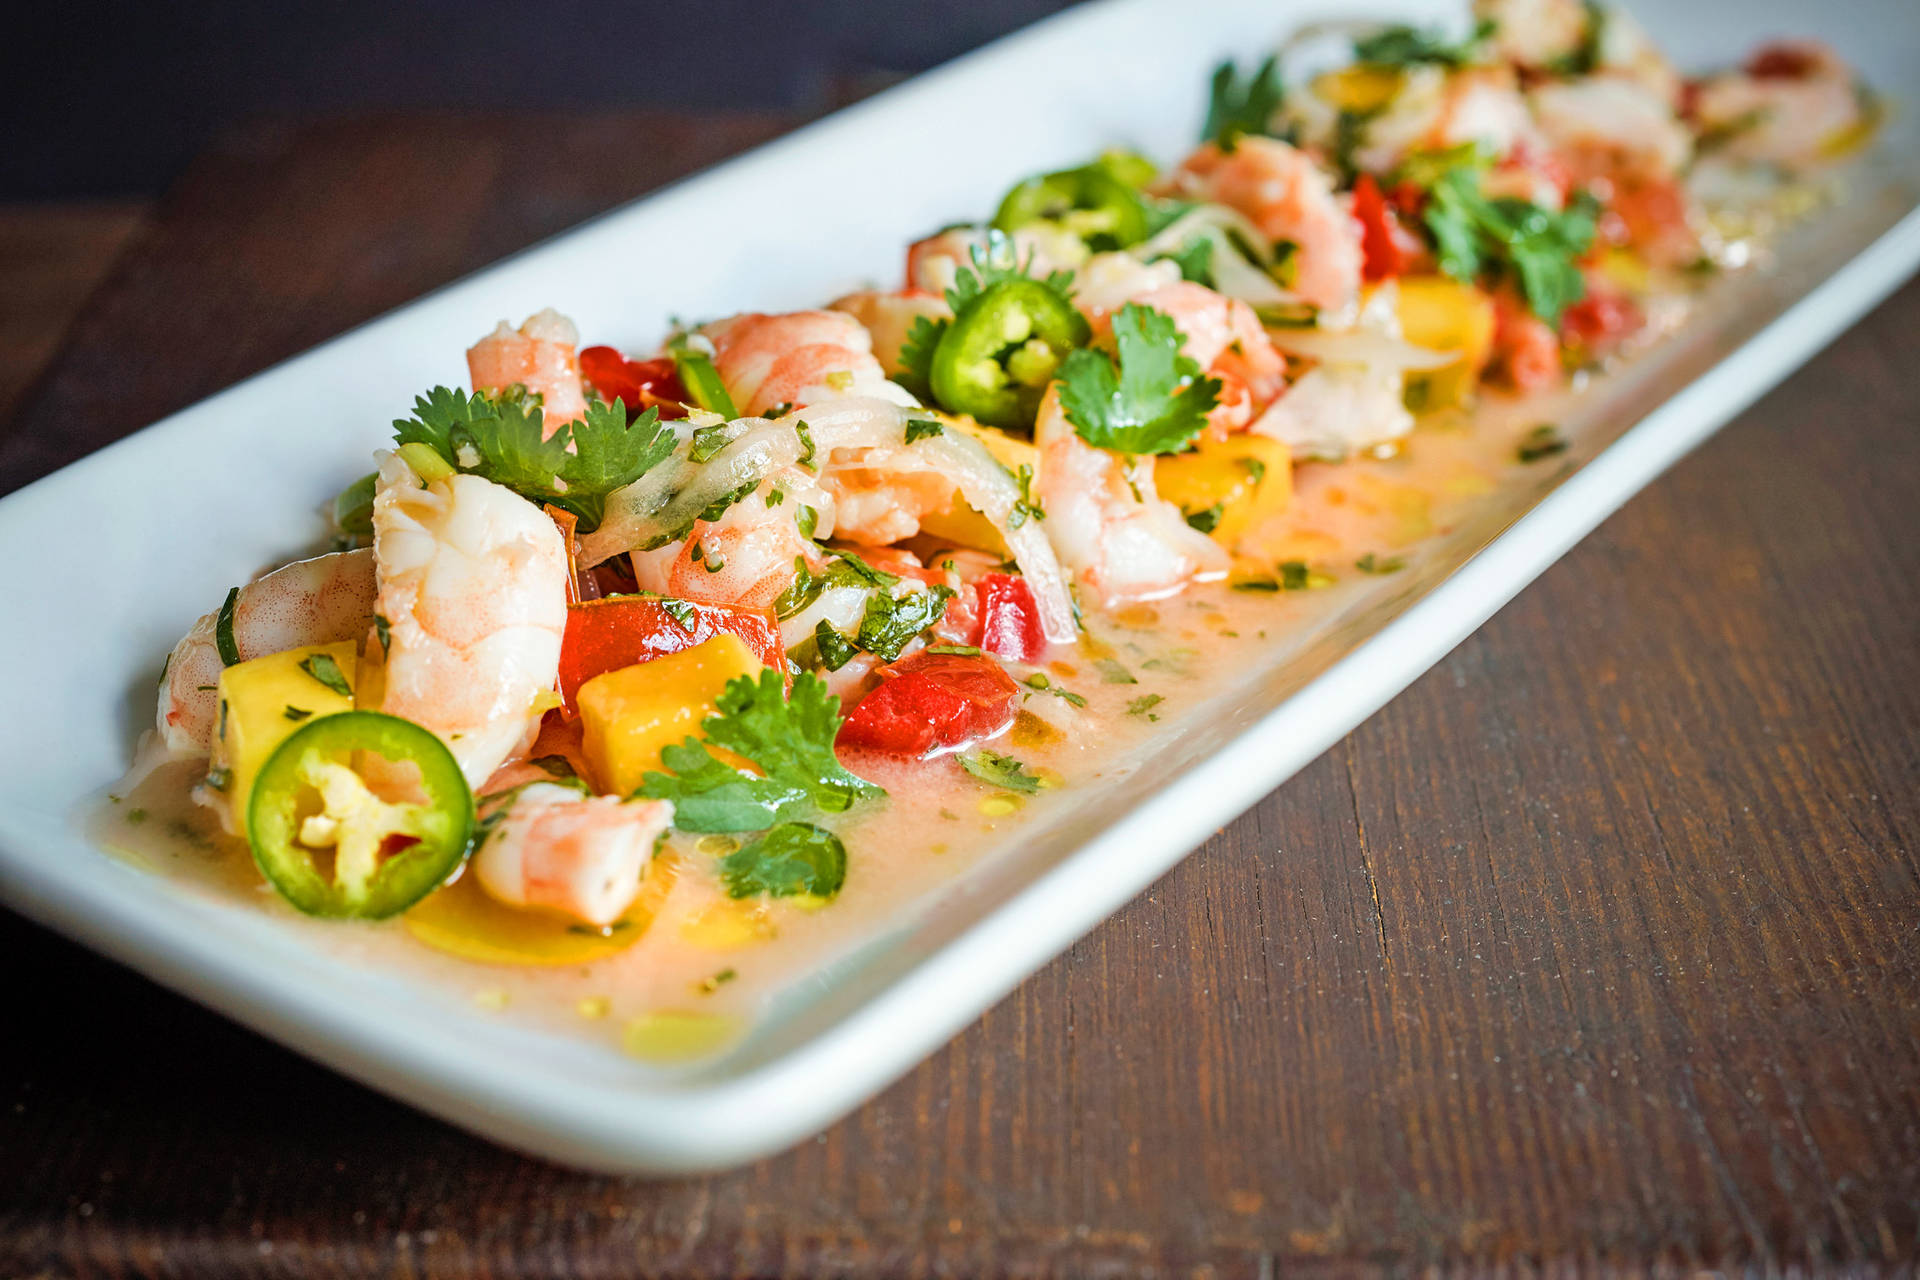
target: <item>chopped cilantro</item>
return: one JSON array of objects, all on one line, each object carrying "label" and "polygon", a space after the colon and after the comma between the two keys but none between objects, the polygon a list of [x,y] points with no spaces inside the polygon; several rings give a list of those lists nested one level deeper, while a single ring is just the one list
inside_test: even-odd
[{"label": "chopped cilantro", "polygon": [[739,433],[730,430],[734,423],[722,422],[698,428],[693,432],[689,443],[688,458],[695,463],[704,463],[710,460],[729,444]]},{"label": "chopped cilantro", "polygon": [[1040,779],[1026,770],[1024,764],[1016,758],[984,750],[980,750],[959,756],[959,762],[964,770],[974,778],[1006,790],[1027,794],[1036,793],[1040,786]]},{"label": "chopped cilantro", "polygon": [[660,602],[662,609],[684,630],[690,632],[694,630],[695,609],[691,603],[682,599],[662,598]]},{"label": "chopped cilantro", "polygon": [[215,628],[216,647],[224,666],[236,666],[241,660],[234,634],[234,621],[239,591],[238,587],[230,589],[218,613]]},{"label": "chopped cilantro", "polygon": [[[1146,694],[1129,701],[1126,710],[1127,715],[1140,716],[1146,715],[1165,700],[1160,694]],[[1157,720],[1157,716],[1148,717]]]},{"label": "chopped cilantro", "polygon": [[1567,451],[1569,443],[1553,424],[1540,424],[1527,433],[1516,450],[1518,459],[1521,463],[1529,463]]},{"label": "chopped cilantro", "polygon": [[930,419],[908,419],[905,428],[905,440],[909,445],[921,439],[938,436],[944,433],[944,427],[939,421]]},{"label": "chopped cilantro", "polygon": [[390,652],[391,642],[391,626],[389,620],[383,615],[377,613],[374,617],[374,625],[376,636],[384,654]]},{"label": "chopped cilantro", "polygon": [[1217,502],[1210,507],[1200,511],[1185,513],[1185,521],[1192,528],[1204,534],[1212,534],[1217,529],[1224,514],[1224,504]]},{"label": "chopped cilantro", "polygon": [[785,822],[773,827],[721,860],[720,874],[729,896],[737,899],[763,894],[771,897],[808,896],[829,900],[838,894],[846,879],[847,859],[844,843],[832,833],[807,823]]},{"label": "chopped cilantro", "polygon": [[1404,557],[1378,557],[1373,553],[1369,552],[1356,561],[1356,566],[1361,572],[1376,575],[1391,574],[1404,568],[1406,564]]},{"label": "chopped cilantro", "polygon": [[797,464],[811,471],[815,469],[815,444],[811,436],[808,424],[803,420],[796,420],[795,431],[803,446],[803,451],[796,460]]},{"label": "chopped cilantro", "polygon": [[838,671],[858,653],[856,647],[829,623],[827,619],[823,618],[817,623],[814,633],[816,649],[822,663],[829,671]]},{"label": "chopped cilantro", "polygon": [[922,401],[932,401],[931,372],[935,352],[951,324],[951,319],[919,315],[913,320],[899,353],[898,362],[901,367],[895,380]]},{"label": "chopped cilantro", "polygon": [[1072,352],[1060,368],[1060,403],[1079,436],[1090,444],[1128,455],[1168,453],[1183,449],[1206,425],[1207,415],[1216,405],[1221,383],[1203,376],[1196,362],[1181,352],[1185,341],[1170,316],[1130,302],[1113,317],[1112,328],[1118,355],[1118,371],[1112,358],[1101,352],[1084,348]]},{"label": "chopped cilantro", "polygon": [[1160,255],[1155,261],[1171,261],[1179,267],[1183,280],[1210,288],[1216,285],[1212,266],[1214,247],[1214,239],[1204,236],[1197,236],[1187,241],[1173,252]]},{"label": "chopped cilantro", "polygon": [[1530,309],[1548,324],[1557,326],[1566,307],[1585,297],[1585,282],[1577,262],[1593,243],[1599,205],[1583,190],[1560,212],[1513,197],[1487,198],[1482,190],[1482,175],[1488,161],[1482,152],[1471,146],[1415,159],[1402,168],[1401,177],[1426,187],[1429,199],[1422,218],[1435,244],[1438,263],[1445,273],[1468,283],[1491,271],[1513,276]]},{"label": "chopped cilantro", "polygon": [[309,717],[314,713],[309,709],[301,708],[288,704],[284,711],[284,717],[290,721],[299,722]]},{"label": "chopped cilantro", "polygon": [[1062,687],[1054,685],[1044,673],[1034,672],[1023,682],[1030,688],[1048,693],[1060,698],[1076,708],[1084,708],[1087,704],[1084,697]]},{"label": "chopped cilantro", "polygon": [[696,990],[701,994],[711,994],[721,986],[737,978],[737,970],[732,967],[727,967],[696,984]]},{"label": "chopped cilantro", "polygon": [[562,755],[545,755],[531,759],[529,763],[557,779],[573,779],[579,777],[577,772],[568,758]]},{"label": "chopped cilantro", "polygon": [[953,656],[980,656],[983,651],[979,646],[951,644],[935,644],[927,646],[925,651],[930,654]]},{"label": "chopped cilantro", "polygon": [[298,663],[298,668],[333,692],[344,697],[352,697],[353,690],[334,658],[328,654],[316,651]]},{"label": "chopped cilantro", "polygon": [[543,416],[537,402],[515,391],[500,395],[437,387],[416,399],[412,418],[395,420],[395,444],[424,444],[455,470],[493,480],[537,503],[551,503],[577,515],[582,533],[599,528],[608,494],[629,484],[670,455],[677,439],[672,429],[661,424],[657,410],[649,408],[629,425],[623,404],[590,399],[582,419],[561,425],[544,439]]},{"label": "chopped cilantro", "polygon": [[897,599],[884,590],[877,590],[868,597],[865,613],[854,642],[860,648],[890,662],[896,660],[906,645],[941,619],[947,604],[957,593],[943,585],[936,585],[923,590],[909,592]]},{"label": "chopped cilantro", "polygon": [[[690,832],[760,831],[786,818],[813,811],[841,812],[859,800],[884,796],[884,790],[847,771],[834,756],[833,743],[840,724],[839,702],[819,679],[806,673],[794,676],[791,696],[783,695],[783,673],[768,669],[757,680],[743,675],[731,681],[717,701],[718,714],[701,722],[705,741],[692,737],[664,749],[661,760],[672,773],[648,772],[639,793],[676,803],[675,826]],[[714,756],[708,744],[747,759],[760,770],[759,776],[735,768]]]},{"label": "chopped cilantro", "polygon": [[1031,488],[1034,478],[1034,467],[1028,463],[1020,463],[1015,474],[1019,494],[1008,517],[1007,522],[1009,528],[1016,529],[1024,525],[1028,519],[1045,520],[1045,511],[1032,497]]},{"label": "chopped cilantro", "polygon": [[1278,564],[1279,582],[1282,589],[1290,591],[1307,589],[1311,584],[1313,574],[1306,562],[1299,560],[1290,560]]},{"label": "chopped cilantro", "polygon": [[1455,69],[1473,64],[1482,57],[1484,46],[1497,27],[1494,20],[1482,18],[1475,26],[1472,33],[1464,40],[1452,41],[1439,31],[1421,29],[1402,24],[1389,26],[1373,35],[1353,42],[1354,55],[1359,62],[1376,66],[1399,67],[1423,64],[1433,64]]},{"label": "chopped cilantro", "polygon": [[1113,658],[1101,658],[1094,661],[1095,668],[1100,672],[1104,683],[1115,684],[1138,684],[1137,679],[1125,665]]}]

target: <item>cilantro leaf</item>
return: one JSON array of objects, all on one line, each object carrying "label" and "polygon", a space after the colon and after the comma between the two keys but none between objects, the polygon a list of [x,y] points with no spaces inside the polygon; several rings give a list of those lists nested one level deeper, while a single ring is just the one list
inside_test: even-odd
[{"label": "cilantro leaf", "polygon": [[806,895],[829,900],[838,894],[845,881],[847,857],[842,841],[832,833],[811,824],[790,822],[777,825],[721,859],[720,874],[729,896],[738,899],[760,894],[775,897]]},{"label": "cilantro leaf", "polygon": [[1083,348],[1071,353],[1060,369],[1061,406],[1080,437],[1090,444],[1128,455],[1171,453],[1184,448],[1205,426],[1208,412],[1218,403],[1220,381],[1202,376],[1198,364],[1181,352],[1185,341],[1170,316],[1131,302],[1113,317],[1112,328],[1118,355],[1118,369],[1105,353]]},{"label": "cilantro leaf", "polygon": [[1485,43],[1496,30],[1494,20],[1482,18],[1467,39],[1451,42],[1443,33],[1402,24],[1389,26],[1374,35],[1354,42],[1354,55],[1359,62],[1382,67],[1402,67],[1421,64],[1433,64],[1453,68],[1468,66],[1481,59]]},{"label": "cilantro leaf", "polygon": [[416,399],[412,418],[395,420],[395,444],[425,444],[456,470],[497,482],[536,503],[551,503],[577,515],[582,532],[592,532],[603,519],[607,494],[631,483],[671,454],[677,438],[651,407],[629,425],[623,405],[591,399],[581,420],[562,425],[543,439],[544,419],[538,403],[515,390],[499,395],[437,387]]},{"label": "cilantro leaf", "polygon": [[[675,825],[686,831],[715,832],[759,830],[810,811],[842,812],[859,800],[884,796],[884,790],[846,770],[834,756],[833,743],[840,725],[839,699],[828,694],[825,683],[807,673],[794,677],[791,697],[784,696],[782,673],[768,668],[758,678],[736,676],[717,700],[718,713],[700,725],[706,741],[691,737],[662,751],[662,761],[673,773],[647,772],[639,794],[675,802]],[[761,770],[758,776],[732,767],[714,756],[707,744],[740,755]]]},{"label": "cilantro leaf", "polygon": [[1594,242],[1599,207],[1590,194],[1582,191],[1559,211],[1511,197],[1488,199],[1481,188],[1485,159],[1476,149],[1463,157],[1454,152],[1451,166],[1437,172],[1437,156],[1403,166],[1402,177],[1423,178],[1430,197],[1422,218],[1435,244],[1438,263],[1445,274],[1470,282],[1489,272],[1511,274],[1532,312],[1556,328],[1566,308],[1585,296],[1585,281],[1577,263]]},{"label": "cilantro leaf", "polygon": [[945,585],[935,585],[925,590],[909,592],[896,599],[885,590],[877,590],[869,596],[860,627],[854,641],[856,645],[888,662],[897,660],[906,644],[939,621],[943,615],[948,601],[957,594]]},{"label": "cilantro leaf", "polygon": [[1214,143],[1230,151],[1239,137],[1248,134],[1262,135],[1269,132],[1269,123],[1284,101],[1285,93],[1277,55],[1268,57],[1243,85],[1234,62],[1219,63],[1212,76],[1208,111],[1201,133],[1201,141]]},{"label": "cilantro leaf", "polygon": [[1173,252],[1162,254],[1154,261],[1172,261],[1179,267],[1183,280],[1210,288],[1215,286],[1213,267],[1214,241],[1208,236],[1198,236],[1190,239]]},{"label": "cilantro leaf", "polygon": [[960,756],[959,763],[968,774],[982,781],[1006,790],[1027,794],[1038,792],[1041,779],[1026,771],[1024,764],[1016,758],[982,750]]},{"label": "cilantro leaf", "polygon": [[353,689],[336,661],[331,655],[323,652],[314,652],[297,664],[299,669],[335,694],[344,697],[352,697]]}]

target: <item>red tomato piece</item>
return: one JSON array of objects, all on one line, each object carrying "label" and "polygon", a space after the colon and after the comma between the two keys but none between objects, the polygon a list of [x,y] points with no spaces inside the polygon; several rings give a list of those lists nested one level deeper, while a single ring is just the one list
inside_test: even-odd
[{"label": "red tomato piece", "polygon": [[956,750],[1002,733],[1012,724],[1021,690],[1003,668],[989,657],[920,653],[887,667],[882,683],[866,695],[847,717],[836,740],[839,746],[924,758]]},{"label": "red tomato piece", "polygon": [[1639,307],[1629,298],[1616,290],[1597,288],[1590,283],[1587,296],[1567,308],[1562,317],[1562,340],[1570,345],[1580,345],[1594,352],[1605,352],[1644,325],[1644,317]]},{"label": "red tomato piece", "polygon": [[1010,660],[1033,662],[1044,652],[1047,643],[1032,590],[1023,577],[1004,573],[987,573],[973,584],[977,605],[977,629],[971,642],[988,653]]},{"label": "red tomato piece", "polygon": [[1404,273],[1408,263],[1397,236],[1395,222],[1379,185],[1371,174],[1361,173],[1354,186],[1352,212],[1363,228],[1364,276],[1369,281],[1379,281]]},{"label": "red tomato piece", "polygon": [[633,413],[656,406],[664,418],[684,417],[689,396],[678,377],[671,359],[664,358],[642,361],[629,360],[616,349],[608,346],[594,346],[581,351],[579,357],[582,376],[604,400],[620,399]]},{"label": "red tomato piece", "polygon": [[1756,79],[1801,79],[1811,74],[1819,64],[1819,58],[1813,50],[1790,42],[1780,42],[1763,46],[1751,56],[1745,68],[1747,74]]},{"label": "red tomato piece", "polygon": [[777,627],[770,613],[644,596],[616,596],[569,605],[559,666],[560,691],[567,714],[574,714],[578,687],[595,676],[686,650],[724,633],[736,635],[769,667],[785,672],[786,662]]}]

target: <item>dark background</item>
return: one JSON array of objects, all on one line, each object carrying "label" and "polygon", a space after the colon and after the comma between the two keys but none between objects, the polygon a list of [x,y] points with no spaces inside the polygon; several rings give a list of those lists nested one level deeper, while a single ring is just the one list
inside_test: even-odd
[{"label": "dark background", "polygon": [[151,195],[163,190],[208,141],[239,121],[262,116],[309,119],[395,109],[525,112],[641,107],[778,110],[816,115],[1068,6],[1065,0],[826,0],[798,5],[768,0],[695,0],[691,3],[475,0],[362,0],[293,4],[272,0],[200,0],[196,4],[80,2],[25,6],[0,44],[0,115],[6,122],[0,153],[0,200]]}]

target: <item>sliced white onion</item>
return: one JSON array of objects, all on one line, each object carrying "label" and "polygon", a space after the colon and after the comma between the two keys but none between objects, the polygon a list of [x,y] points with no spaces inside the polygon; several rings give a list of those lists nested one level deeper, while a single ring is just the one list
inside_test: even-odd
[{"label": "sliced white onion", "polygon": [[[1301,303],[1300,296],[1281,287],[1265,269],[1273,260],[1266,250],[1267,240],[1253,223],[1237,211],[1220,205],[1204,204],[1183,215],[1133,251],[1144,260],[1175,252],[1196,238],[1207,240],[1213,247],[1210,265],[1216,291],[1256,307],[1281,307]],[[1247,249],[1254,249],[1256,257],[1249,261]]]},{"label": "sliced white onion", "polygon": [[1275,327],[1268,330],[1273,346],[1284,353],[1310,358],[1325,363],[1363,366],[1370,369],[1431,370],[1455,363],[1461,358],[1461,353],[1440,351],[1418,346],[1398,337],[1360,328],[1337,331],[1314,328]]},{"label": "sliced white onion", "polygon": [[684,432],[672,455],[631,484],[609,494],[602,525],[579,541],[581,566],[590,567],[616,555],[643,547],[663,535],[680,528],[721,497],[758,482],[777,469],[794,463],[802,449],[790,422],[772,422],[762,419],[743,419],[733,424],[746,429],[704,464],[687,458],[685,440],[692,432]]}]

